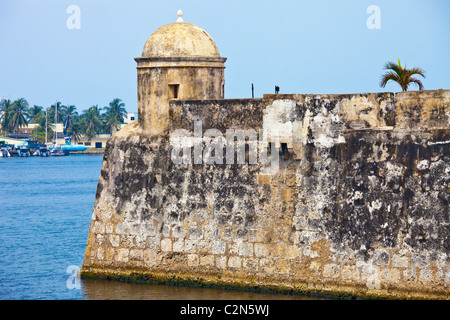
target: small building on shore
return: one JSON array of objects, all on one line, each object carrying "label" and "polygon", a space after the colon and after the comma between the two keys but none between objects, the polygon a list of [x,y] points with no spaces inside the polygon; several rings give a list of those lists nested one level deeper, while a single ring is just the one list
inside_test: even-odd
[{"label": "small building on shore", "polygon": [[[82,138],[76,142],[76,144],[83,145],[88,146],[86,147],[98,149],[101,148],[105,148],[106,146],[107,141],[111,138],[112,134],[108,133],[99,133],[94,137],[90,139],[84,136],[80,137]],[[124,117],[124,122],[120,124],[118,131],[124,126],[132,122],[137,121],[137,117],[135,113],[129,112]]]},{"label": "small building on shore", "polygon": [[90,148],[94,148],[98,149],[107,147],[106,146],[106,142],[111,138],[111,134],[99,134],[94,137],[90,139],[86,137],[82,136],[80,140],[78,140],[76,144],[86,146]]},{"label": "small building on shore", "polygon": [[17,146],[22,144],[25,140],[26,139],[19,139],[2,136],[0,136],[0,144],[6,144],[13,145],[17,147]]}]

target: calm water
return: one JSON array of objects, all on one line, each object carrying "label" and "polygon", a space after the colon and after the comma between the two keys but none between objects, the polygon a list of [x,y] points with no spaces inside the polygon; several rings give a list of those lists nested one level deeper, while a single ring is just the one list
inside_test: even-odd
[{"label": "calm water", "polygon": [[192,300],[213,299],[311,299],[297,295],[271,294],[232,291],[228,290],[175,287],[170,286],[126,283],[102,280],[82,280],[79,288],[70,288],[67,283],[73,284],[69,277],[74,273],[68,268],[72,266],[81,267],[88,235],[89,227],[103,155],[71,155],[67,157],[0,158],[0,299],[7,300],[113,299],[188,299]]}]

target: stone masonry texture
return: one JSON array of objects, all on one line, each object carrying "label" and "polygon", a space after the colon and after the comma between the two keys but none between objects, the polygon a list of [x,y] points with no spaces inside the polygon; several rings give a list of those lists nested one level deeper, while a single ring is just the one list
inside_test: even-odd
[{"label": "stone masonry texture", "polygon": [[[159,282],[175,282],[328,294],[407,299],[448,299],[450,290],[450,220],[449,213],[450,189],[450,90],[409,92],[321,95],[266,95],[260,99],[202,100],[170,101],[169,129],[157,135],[148,135],[135,122],[120,131],[108,142],[100,175],[82,270],[82,276],[135,279]],[[230,128],[253,129],[258,132],[273,130],[279,152],[279,168],[274,174],[263,171],[263,164],[174,164],[171,158],[171,134],[176,128],[194,132],[194,121],[202,120],[202,131],[217,129],[224,133]]]}]

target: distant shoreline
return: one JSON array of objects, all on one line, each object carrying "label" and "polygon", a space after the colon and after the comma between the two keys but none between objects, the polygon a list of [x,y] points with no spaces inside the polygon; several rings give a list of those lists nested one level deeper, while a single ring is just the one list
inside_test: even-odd
[{"label": "distant shoreline", "polygon": [[105,152],[105,148],[89,148],[83,151],[70,151],[70,154],[103,154]]}]

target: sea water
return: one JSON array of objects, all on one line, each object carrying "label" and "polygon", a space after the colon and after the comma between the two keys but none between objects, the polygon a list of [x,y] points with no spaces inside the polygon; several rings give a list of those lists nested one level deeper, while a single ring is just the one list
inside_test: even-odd
[{"label": "sea water", "polygon": [[97,184],[103,155],[71,155],[62,157],[22,157],[0,158],[0,299],[83,299],[82,290],[67,290],[68,266],[81,267],[85,250]]},{"label": "sea water", "polygon": [[62,157],[54,157],[0,158],[0,300],[29,300],[134,299],[190,299],[194,300],[209,299],[310,299],[299,295],[269,294],[205,288],[190,288],[171,286],[128,283],[104,280],[77,279],[76,270],[81,268],[85,251],[95,196],[103,155],[70,155]]}]

